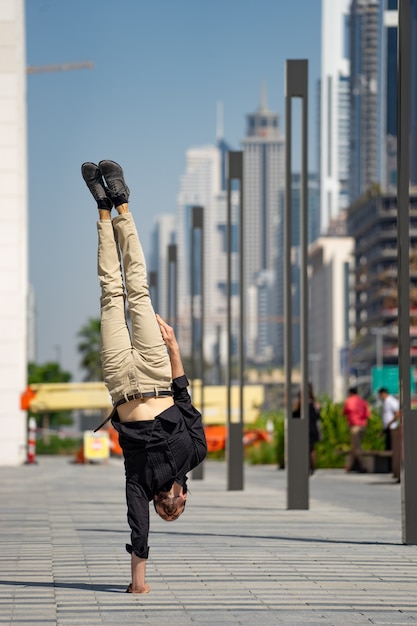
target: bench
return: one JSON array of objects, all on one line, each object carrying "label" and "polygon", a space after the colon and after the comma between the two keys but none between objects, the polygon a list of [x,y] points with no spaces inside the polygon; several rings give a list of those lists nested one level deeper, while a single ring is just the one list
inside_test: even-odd
[{"label": "bench", "polygon": [[392,472],[391,465],[392,467],[392,451],[386,450],[362,450],[362,457],[364,461],[365,466],[369,472],[374,473],[388,473]]},{"label": "bench", "polygon": [[[369,473],[392,473],[394,477],[399,480],[400,478],[400,465],[399,442],[397,441],[393,446],[393,450],[362,450],[363,463]],[[337,452],[346,456],[346,463],[351,452],[350,450],[345,450]],[[356,460],[355,459],[352,469],[353,471],[357,471],[360,469]],[[391,464],[389,461],[391,458]]]}]

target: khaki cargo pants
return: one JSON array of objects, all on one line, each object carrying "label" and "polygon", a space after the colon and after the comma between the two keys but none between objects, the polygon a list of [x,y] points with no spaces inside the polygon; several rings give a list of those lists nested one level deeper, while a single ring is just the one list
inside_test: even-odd
[{"label": "khaki cargo pants", "polygon": [[[97,225],[98,233],[98,273],[101,289],[101,357],[104,380],[114,403],[132,394],[138,394],[171,390],[171,369],[168,353],[162,338],[149,295],[145,260],[132,215],[129,213],[118,216],[112,220],[100,220]],[[125,307],[125,287],[129,309],[131,324],[131,333],[127,323]]]}]

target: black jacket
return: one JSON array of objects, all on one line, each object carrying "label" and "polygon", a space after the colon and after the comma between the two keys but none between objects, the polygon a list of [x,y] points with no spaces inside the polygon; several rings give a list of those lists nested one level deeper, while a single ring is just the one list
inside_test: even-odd
[{"label": "black jacket", "polygon": [[149,503],[159,491],[168,491],[175,481],[184,486],[187,479],[186,474],[203,461],[207,453],[207,445],[201,415],[192,405],[187,389],[188,381],[185,375],[173,380],[172,385],[174,405],[161,413],[152,421],[121,422],[116,414],[111,423],[119,434],[119,441],[124,454],[126,478],[126,493],[128,509],[128,519],[132,532],[132,546],[126,546],[129,552],[133,551],[142,558],[147,558],[148,551],[147,540],[149,529]]}]

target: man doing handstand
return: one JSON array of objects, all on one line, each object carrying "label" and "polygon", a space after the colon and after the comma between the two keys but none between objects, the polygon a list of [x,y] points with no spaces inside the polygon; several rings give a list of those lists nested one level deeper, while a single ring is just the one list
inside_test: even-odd
[{"label": "man doing handstand", "polygon": [[[97,204],[99,215],[98,228],[98,273],[101,289],[101,357],[104,381],[112,398],[114,407],[110,418],[118,434],[125,461],[127,517],[131,532],[131,544],[125,546],[131,556],[132,581],[126,591],[133,593],[146,593],[151,590],[145,580],[146,562],[148,558],[149,502],[153,500],[156,512],[167,522],[178,518],[184,510],[187,497],[186,474],[200,463],[207,455],[207,447],[200,413],[192,406],[178,344],[173,330],[162,318],[155,314],[150,300],[144,255],[128,203],[129,190],[125,183],[122,169],[116,162],[105,160],[97,164],[85,162],[82,166],[82,175]],[[127,325],[125,307],[125,289],[127,295],[131,324],[131,333]],[[111,209],[115,206],[118,216],[111,220]]]}]

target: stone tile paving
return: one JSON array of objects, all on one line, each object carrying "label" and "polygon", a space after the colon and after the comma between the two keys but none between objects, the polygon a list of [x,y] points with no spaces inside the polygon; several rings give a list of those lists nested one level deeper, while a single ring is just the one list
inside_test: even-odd
[{"label": "stone tile paving", "polygon": [[129,537],[125,511],[123,465],[117,458],[101,465],[74,465],[66,458],[38,457],[38,465],[0,469],[0,624],[54,624],[61,626],[104,624],[134,625],[193,624],[319,625],[328,626],[369,624],[394,625],[417,623],[417,547],[401,545],[400,487],[385,475],[347,475],[338,471],[318,471],[311,481],[310,511],[286,511],[285,473],[270,466],[245,467],[245,491],[227,491],[225,463],[206,462],[203,480],[190,480],[191,493],[185,514],[176,522],[168,525],[152,513],[148,577],[152,592],[142,597],[124,593],[129,580],[129,557],[123,548]]}]

